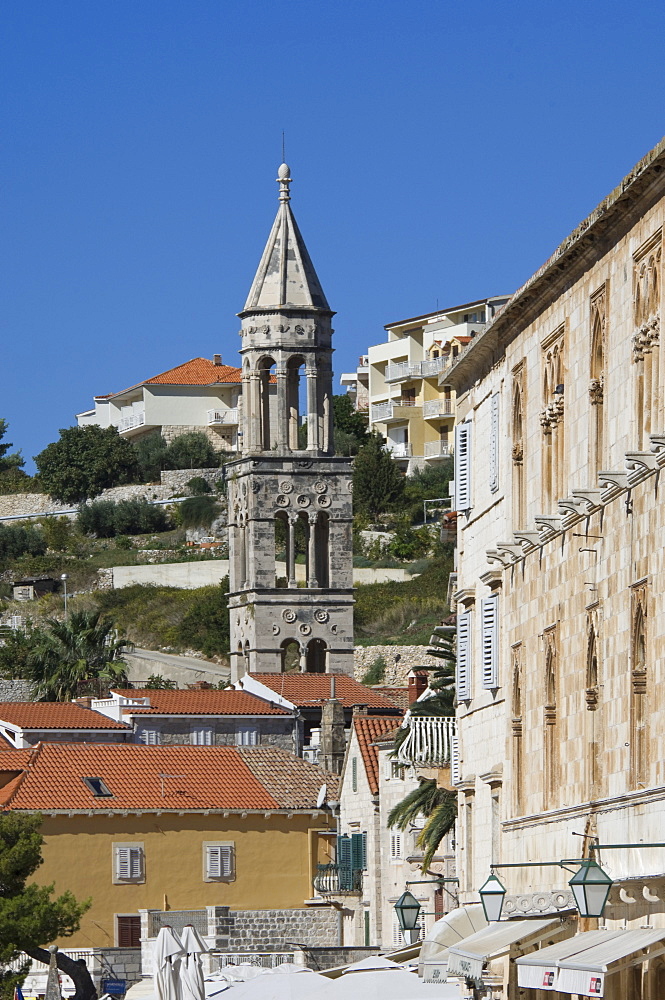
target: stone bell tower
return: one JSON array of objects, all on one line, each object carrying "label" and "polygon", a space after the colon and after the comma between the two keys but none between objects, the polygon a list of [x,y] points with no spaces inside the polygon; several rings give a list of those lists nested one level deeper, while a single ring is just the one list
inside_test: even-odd
[{"label": "stone bell tower", "polygon": [[332,315],[290,206],[290,169],[283,163],[278,171],[279,209],[241,317],[243,385],[239,419],[243,457],[227,464],[229,528],[230,615],[232,682],[247,672],[281,672],[287,668],[306,672],[353,673],[352,519],[351,462],[334,454],[332,423]]}]

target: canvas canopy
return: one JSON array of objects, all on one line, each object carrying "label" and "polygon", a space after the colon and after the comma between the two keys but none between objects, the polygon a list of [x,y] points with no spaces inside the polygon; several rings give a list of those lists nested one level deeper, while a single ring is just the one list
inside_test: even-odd
[{"label": "canvas canopy", "polygon": [[597,945],[606,942],[622,933],[621,931],[596,930],[578,934],[574,937],[566,939],[516,959],[519,986],[548,991],[557,991],[558,962],[575,956],[581,958],[580,954]]},{"label": "canvas canopy", "polygon": [[426,966],[435,965],[444,965],[447,961],[449,948],[460,943],[483,928],[487,926],[487,921],[481,904],[473,904],[453,910],[435,922],[423,941],[420,951],[419,960],[420,965],[419,972],[424,975]]},{"label": "canvas canopy", "polygon": [[449,949],[448,962],[448,974],[473,979],[477,981],[481,980],[484,963],[508,953],[513,945],[527,947],[547,937],[552,942],[566,932],[567,927],[558,917],[549,919],[504,921],[490,924],[482,930]]},{"label": "canvas canopy", "polygon": [[605,981],[607,977],[626,968],[665,954],[665,928],[649,930],[645,929],[620,931],[595,946],[569,958],[561,959],[557,962],[558,972],[556,989],[561,992],[596,998],[605,996]]}]

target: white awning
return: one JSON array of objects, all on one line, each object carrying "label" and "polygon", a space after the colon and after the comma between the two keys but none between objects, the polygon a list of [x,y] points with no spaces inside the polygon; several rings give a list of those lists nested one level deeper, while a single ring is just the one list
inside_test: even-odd
[{"label": "white awning", "polygon": [[625,968],[665,954],[665,928],[647,930],[629,930],[621,931],[599,944],[579,954],[557,962],[558,972],[556,987],[557,991],[597,998],[604,996],[605,977],[613,974]]},{"label": "white awning", "polygon": [[579,960],[581,953],[620,935],[623,931],[596,930],[578,934],[574,937],[566,939],[516,959],[519,986],[550,991],[557,990],[558,962],[575,956]]},{"label": "white awning", "polygon": [[484,963],[508,953],[513,945],[519,944],[525,948],[545,938],[549,938],[548,944],[552,943],[564,934],[569,932],[570,926],[565,924],[558,917],[546,919],[502,921],[490,924],[482,930],[472,935],[459,944],[450,947],[448,959],[448,974],[480,980]]}]

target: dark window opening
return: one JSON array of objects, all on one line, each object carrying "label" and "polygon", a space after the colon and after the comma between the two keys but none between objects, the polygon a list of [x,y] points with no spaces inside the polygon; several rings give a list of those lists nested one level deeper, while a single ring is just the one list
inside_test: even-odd
[{"label": "dark window opening", "polygon": [[114,795],[108,787],[100,777],[84,777],[82,780],[95,797],[111,797]]}]

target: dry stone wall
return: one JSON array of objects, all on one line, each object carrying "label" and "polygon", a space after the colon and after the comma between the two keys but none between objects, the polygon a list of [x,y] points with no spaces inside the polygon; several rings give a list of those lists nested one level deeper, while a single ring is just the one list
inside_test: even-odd
[{"label": "dry stone wall", "polygon": [[336,909],[329,907],[315,907],[305,909],[230,911],[231,922],[228,951],[283,951],[293,947],[292,942],[301,943],[307,947],[332,947],[337,944],[338,922]]},{"label": "dry stone wall", "polygon": [[379,657],[383,657],[386,663],[386,669],[383,683],[390,686],[406,686],[408,674],[411,669],[422,667],[441,667],[442,660],[428,655],[426,646],[417,646],[378,645],[372,646],[354,647],[354,677],[361,682],[367,671]]}]

